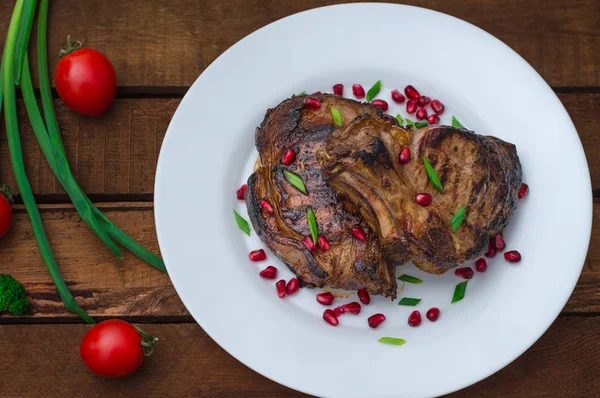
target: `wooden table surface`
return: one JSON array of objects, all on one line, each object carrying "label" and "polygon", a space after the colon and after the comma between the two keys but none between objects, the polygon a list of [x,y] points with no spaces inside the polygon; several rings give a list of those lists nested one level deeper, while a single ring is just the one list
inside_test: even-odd
[{"label": "wooden table surface", "polygon": [[[121,380],[106,380],[91,375],[79,360],[79,343],[88,326],[64,309],[39,254],[23,205],[15,205],[15,222],[9,235],[0,241],[0,273],[10,273],[24,284],[34,309],[24,317],[0,316],[0,397],[76,396],[113,396],[298,397],[304,395],[285,388],[248,369],[220,348],[189,316],[167,277],[128,253],[122,261],[115,259],[80,219],[43,158],[22,109],[20,115],[27,171],[58,263],[77,302],[98,320],[116,317],[143,324],[148,332],[161,338],[155,353],[134,376]],[[271,22],[297,12],[338,1],[221,0],[91,1],[61,0],[50,4],[49,49],[51,68],[57,64],[57,53],[68,33],[105,53],[113,62],[118,76],[118,98],[103,118],[84,118],[70,111],[57,99],[55,103],[70,162],[82,187],[119,227],[150,249],[158,253],[153,214],[153,185],[157,157],[166,128],[184,93],[198,75],[227,48],[251,32]],[[554,89],[575,123],[584,146],[591,173],[594,196],[600,198],[600,2],[594,0],[557,1],[424,0],[408,2],[454,15],[487,30],[521,54]],[[600,397],[600,201],[594,200],[594,226],[589,253],[576,289],[558,319],[535,345],[505,369],[452,397]],[[0,181],[15,185],[7,151],[6,138],[3,130],[0,139]],[[7,0],[0,3],[0,37],[5,37],[13,2]],[[418,40],[416,36],[396,38],[401,49],[403,40]],[[575,262],[564,267],[580,267]]]}]

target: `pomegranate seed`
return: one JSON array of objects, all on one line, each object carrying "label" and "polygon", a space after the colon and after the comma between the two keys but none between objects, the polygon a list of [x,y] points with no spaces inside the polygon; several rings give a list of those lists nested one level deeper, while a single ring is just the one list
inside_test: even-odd
[{"label": "pomegranate seed", "polygon": [[407,113],[411,114],[415,112],[417,109],[417,104],[416,100],[412,99],[411,99],[407,101],[406,105],[406,109]]},{"label": "pomegranate seed", "polygon": [[445,109],[444,105],[438,100],[437,99],[432,101],[430,105],[433,111],[438,115],[443,113]]},{"label": "pomegranate seed", "polygon": [[335,84],[333,87],[333,91],[334,95],[342,96],[343,94],[343,85],[341,84]]},{"label": "pomegranate seed", "polygon": [[267,257],[265,251],[262,249],[258,249],[260,250],[255,250],[250,252],[249,255],[250,260],[254,262],[263,261],[267,259]]},{"label": "pomegranate seed", "polygon": [[430,97],[424,96],[420,96],[417,100],[417,102],[420,107],[424,107],[431,102],[431,101]]},{"label": "pomegranate seed", "polygon": [[[524,183],[522,183],[520,189],[518,196],[521,199],[525,197],[527,195],[528,191],[528,185]],[[239,199],[239,196],[238,197]]]},{"label": "pomegranate seed", "polygon": [[497,234],[493,239],[495,248],[497,251],[502,251],[505,249],[506,245],[503,238],[501,234]]},{"label": "pomegranate seed", "polygon": [[372,104],[379,107],[384,111],[387,111],[388,109],[388,104],[386,101],[379,99],[374,99],[376,100],[372,100],[371,103]]},{"label": "pomegranate seed", "polygon": [[296,278],[291,278],[287,283],[286,287],[286,291],[287,295],[290,295],[298,291],[300,287],[299,282],[300,281]]},{"label": "pomegranate seed", "polygon": [[489,258],[493,258],[496,254],[497,252],[495,247],[492,241],[490,240],[488,243],[488,247],[487,252],[484,253],[485,256]]},{"label": "pomegranate seed", "polygon": [[365,287],[361,289],[356,292],[360,300],[363,304],[368,305],[370,302],[370,295]]},{"label": "pomegranate seed", "polygon": [[398,156],[398,163],[402,165],[404,165],[410,162],[411,158],[411,152],[409,147],[408,146],[404,146],[400,151],[399,155]]},{"label": "pomegranate seed", "polygon": [[434,322],[438,319],[440,314],[440,310],[436,307],[433,307],[427,311],[426,316],[430,321]]},{"label": "pomegranate seed", "polygon": [[302,241],[302,242],[305,246],[307,248],[311,251],[315,250],[316,247],[314,243],[313,242],[312,237],[308,236],[306,236]]},{"label": "pomegranate seed", "polygon": [[323,319],[328,323],[333,326],[337,326],[339,323],[339,321],[335,313],[330,309],[326,309],[323,314]]},{"label": "pomegranate seed", "polygon": [[422,320],[420,312],[417,309],[410,314],[408,321],[409,326],[414,327],[416,327],[420,325]]},{"label": "pomegranate seed", "polygon": [[323,305],[328,306],[332,304],[335,298],[332,293],[328,292],[324,292],[316,295],[316,299],[319,303]]},{"label": "pomegranate seed", "polygon": [[405,87],[404,92],[407,98],[412,99],[417,100],[420,96],[419,92],[411,85],[409,85]]},{"label": "pomegranate seed", "polygon": [[485,272],[487,268],[487,262],[484,258],[480,258],[476,260],[475,264],[475,268],[477,272]]},{"label": "pomegranate seed", "polygon": [[344,313],[351,313],[355,315],[359,314],[361,310],[361,305],[357,302],[353,302],[346,304],[342,305],[342,309]]},{"label": "pomegranate seed", "polygon": [[273,208],[272,204],[268,201],[264,199],[261,199],[259,202],[259,207],[267,212],[272,213],[274,209]]},{"label": "pomegranate seed", "polygon": [[322,93],[321,91],[317,91],[311,94],[311,95],[315,96],[319,96],[323,94]]},{"label": "pomegranate seed", "polygon": [[359,240],[363,241],[366,240],[366,236],[364,231],[360,225],[356,225],[352,227],[352,235]]},{"label": "pomegranate seed", "polygon": [[269,266],[267,267],[259,273],[260,276],[265,279],[275,279],[277,276],[277,269],[273,266]]},{"label": "pomegranate seed", "polygon": [[309,96],[305,96],[304,101],[304,106],[309,109],[319,109],[321,104],[319,100],[315,98]]},{"label": "pomegranate seed", "polygon": [[247,184],[243,184],[237,191],[237,199],[242,200],[244,200],[244,194],[247,189]]},{"label": "pomegranate seed", "polygon": [[289,148],[291,149],[286,150],[282,156],[281,163],[287,166],[291,165],[296,159],[296,153],[293,149]]},{"label": "pomegranate seed", "polygon": [[521,260],[521,255],[518,251],[514,250],[512,250],[504,253],[504,258],[508,261],[512,263],[520,262]]},{"label": "pomegranate seed", "polygon": [[343,306],[339,306],[337,307],[333,310],[333,311],[335,315],[339,317],[340,315],[344,313],[344,311]]},{"label": "pomegranate seed", "polygon": [[432,114],[427,117],[427,119],[429,124],[432,125],[438,124],[440,121],[440,119],[438,115],[436,114]]},{"label": "pomegranate seed", "polygon": [[470,279],[472,278],[474,274],[473,270],[469,267],[462,267],[464,268],[459,268],[455,270],[455,275],[459,277],[461,277],[465,279]]},{"label": "pomegranate seed", "polygon": [[361,99],[365,97],[365,92],[363,87],[359,84],[354,84],[352,87],[352,89],[353,93],[356,98]]},{"label": "pomegranate seed", "polygon": [[405,97],[396,89],[395,89],[391,91],[391,97],[394,102],[400,104],[405,102]]},{"label": "pomegranate seed", "polygon": [[284,298],[286,294],[286,281],[282,279],[278,281],[277,280],[276,285],[277,293],[279,298]]},{"label": "pomegranate seed", "polygon": [[319,236],[317,240],[317,244],[318,248],[324,251],[325,251],[329,250],[330,246],[329,242],[327,240],[324,236]]},{"label": "pomegranate seed", "polygon": [[426,207],[432,204],[432,196],[428,193],[417,193],[415,197],[416,202],[423,207]]},{"label": "pomegranate seed", "polygon": [[368,323],[371,328],[377,328],[380,324],[386,320],[386,318],[383,314],[379,313],[377,313],[368,318]]},{"label": "pomegranate seed", "polygon": [[426,109],[424,108],[419,108],[416,113],[416,118],[419,120],[423,120],[427,119],[428,114]]}]

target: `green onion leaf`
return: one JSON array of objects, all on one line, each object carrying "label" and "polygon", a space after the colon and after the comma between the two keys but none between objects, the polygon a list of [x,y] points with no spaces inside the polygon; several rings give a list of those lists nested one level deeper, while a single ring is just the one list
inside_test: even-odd
[{"label": "green onion leaf", "polygon": [[399,125],[402,126],[404,122],[404,121],[400,114],[397,114],[396,116],[396,120],[397,120]]},{"label": "green onion leaf", "polygon": [[459,128],[465,128],[453,115],[452,118],[452,123],[451,121],[452,127]]},{"label": "green onion leaf", "polygon": [[377,95],[380,91],[381,87],[381,80],[379,80],[368,90],[367,94],[366,99],[367,102],[371,102]]},{"label": "green onion leaf", "polygon": [[398,305],[409,306],[416,306],[421,300],[422,299],[416,298],[412,298],[404,297],[399,301]]},{"label": "green onion leaf", "polygon": [[444,189],[438,176],[436,171],[424,156],[423,155],[422,159],[428,175],[429,179],[432,184],[439,192],[444,193]]},{"label": "green onion leaf", "polygon": [[406,342],[406,340],[400,338],[384,337],[383,337],[378,340],[380,343],[393,345],[400,346],[405,344]]},{"label": "green onion leaf", "polygon": [[296,188],[300,191],[305,194],[308,194],[305,186],[303,182],[301,177],[294,173],[286,169],[284,169],[284,175],[287,181]]},{"label": "green onion leaf", "polygon": [[405,274],[398,277],[398,280],[405,281],[403,282],[418,284],[423,283],[423,280],[422,280],[418,278],[414,277]]},{"label": "green onion leaf", "polygon": [[249,236],[250,236],[250,228],[248,222],[234,210],[233,211],[238,227]]},{"label": "green onion leaf", "polygon": [[310,206],[306,208],[307,220],[311,234],[313,242],[316,246],[317,243],[318,233],[318,228],[316,218],[314,214],[313,210],[311,206]]},{"label": "green onion leaf", "polygon": [[307,92],[303,91],[296,96],[304,96],[306,93]]},{"label": "green onion leaf", "polygon": [[416,128],[422,128],[428,126],[428,121],[424,120],[423,121],[419,121],[414,124]]},{"label": "green onion leaf", "polygon": [[336,108],[332,106],[330,108],[333,119],[334,125],[337,127],[342,127],[342,117],[340,111]]},{"label": "green onion leaf", "polygon": [[459,301],[463,299],[465,295],[467,284],[468,281],[463,281],[456,285],[451,304]]},{"label": "green onion leaf", "polygon": [[466,216],[466,212],[464,206],[461,206],[454,216],[453,217],[450,222],[452,233],[456,232],[456,231],[459,227],[465,218]]},{"label": "green onion leaf", "polygon": [[409,125],[414,126],[415,124],[415,122],[407,118],[405,120],[407,125]]}]

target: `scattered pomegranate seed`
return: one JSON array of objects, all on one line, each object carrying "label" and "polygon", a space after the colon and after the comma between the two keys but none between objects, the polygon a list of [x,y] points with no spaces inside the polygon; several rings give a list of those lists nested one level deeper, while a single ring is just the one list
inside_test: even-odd
[{"label": "scattered pomegranate seed", "polygon": [[353,93],[356,98],[361,99],[365,97],[365,92],[363,87],[359,84],[354,84],[352,87],[352,89]]},{"label": "scattered pomegranate seed", "polygon": [[356,292],[360,300],[363,304],[368,305],[370,302],[370,295],[365,287],[361,289]]},{"label": "scattered pomegranate seed", "polygon": [[260,276],[265,279],[275,279],[277,276],[277,269],[273,266],[269,266],[267,267],[259,273]]},{"label": "scattered pomegranate seed", "polygon": [[319,95],[318,96],[322,95],[322,92],[321,91],[317,91],[311,94],[311,95],[315,96]]},{"label": "scattered pomegranate seed", "polygon": [[237,199],[242,200],[244,200],[244,194],[247,189],[247,184],[244,184],[238,189],[236,193],[237,193]]},{"label": "scattered pomegranate seed", "polygon": [[267,257],[265,251],[262,249],[258,249],[260,250],[255,250],[250,252],[249,255],[250,260],[254,262],[263,261],[267,259]]},{"label": "scattered pomegranate seed", "polygon": [[324,236],[319,236],[317,240],[317,244],[318,248],[324,251],[325,251],[329,250],[330,246],[329,242],[327,240]]},{"label": "scattered pomegranate seed", "polygon": [[407,113],[411,114],[415,112],[417,109],[417,104],[416,100],[412,99],[411,99],[407,101],[406,108]]},{"label": "scattered pomegranate seed", "polygon": [[286,287],[286,291],[287,295],[290,295],[298,291],[300,287],[298,278],[293,277],[295,278],[291,278],[287,283]]},{"label": "scattered pomegranate seed", "polygon": [[514,250],[512,250],[504,253],[504,258],[508,261],[512,263],[520,262],[521,260],[521,255],[518,251]]},{"label": "scattered pomegranate seed", "polygon": [[325,293],[320,293],[316,295],[316,300],[321,304],[327,306],[331,305],[334,301],[335,298],[333,294],[329,292],[323,292]]},{"label": "scattered pomegranate seed", "polygon": [[326,309],[323,314],[323,319],[328,323],[333,326],[337,326],[339,323],[339,321],[335,313],[330,309]]},{"label": "scattered pomegranate seed", "polygon": [[309,96],[305,96],[304,101],[304,105],[306,108],[313,109],[319,109],[321,104],[319,100],[315,98]]},{"label": "scattered pomegranate seed", "polygon": [[420,96],[419,92],[411,85],[409,85],[405,87],[404,92],[407,98],[412,99],[417,100]]},{"label": "scattered pomegranate seed", "polygon": [[438,115],[443,113],[445,109],[444,105],[438,100],[437,99],[432,101],[430,105],[433,111]]},{"label": "scattered pomegranate seed", "polygon": [[311,251],[315,250],[316,247],[312,239],[312,237],[308,236],[306,236],[302,241],[303,244]]},{"label": "scattered pomegranate seed", "polygon": [[274,209],[273,208],[272,204],[268,201],[264,199],[261,199],[259,202],[259,207],[267,212],[272,213]]},{"label": "scattered pomegranate seed", "polygon": [[296,153],[293,149],[289,148],[291,149],[286,150],[282,156],[281,163],[287,166],[291,165],[296,159]]},{"label": "scattered pomegranate seed", "polygon": [[427,118],[429,124],[432,125],[438,124],[440,121],[440,119],[438,115],[434,113],[434,114],[429,115]]},{"label": "scattered pomegranate seed", "polygon": [[376,100],[372,100],[371,103],[372,104],[379,107],[384,111],[387,111],[388,109],[388,103],[384,100],[378,99],[374,99]]},{"label": "scattered pomegranate seed", "polygon": [[475,264],[475,268],[477,272],[485,272],[487,268],[487,262],[484,258],[480,258],[476,260]]},{"label": "scattered pomegranate seed", "polygon": [[360,313],[361,309],[361,305],[357,302],[353,302],[346,304],[342,305],[343,314],[344,313],[350,313],[356,315]]},{"label": "scattered pomegranate seed", "polygon": [[497,251],[502,251],[505,249],[506,245],[502,235],[501,234],[497,234],[493,239],[494,239],[494,246]]},{"label": "scattered pomegranate seed", "polygon": [[414,327],[416,327],[420,325],[422,320],[420,312],[417,309],[410,314],[408,321],[409,326]]},{"label": "scattered pomegranate seed", "polygon": [[351,231],[353,236],[358,239],[362,241],[366,240],[366,236],[364,231],[360,225],[357,225],[353,226]]},{"label": "scattered pomegranate seed", "polygon": [[428,193],[417,193],[415,197],[416,202],[423,207],[426,207],[432,204],[432,196]]},{"label": "scattered pomegranate seed", "polygon": [[[524,183],[522,183],[520,189],[518,196],[521,199],[525,197],[527,195],[528,191],[528,185]],[[238,197],[239,199],[239,196]]]},{"label": "scattered pomegranate seed", "polygon": [[386,320],[386,318],[383,314],[379,313],[377,313],[368,318],[368,325],[372,328],[377,328],[380,324]]},{"label": "scattered pomegranate seed", "polygon": [[278,281],[277,280],[276,285],[277,293],[279,298],[284,298],[286,294],[286,281],[282,279]]},{"label": "scattered pomegranate seed", "polygon": [[431,102],[431,101],[430,97],[424,96],[420,96],[417,100],[417,102],[420,107],[424,107]]},{"label": "scattered pomegranate seed", "polygon": [[402,165],[404,165],[410,162],[411,158],[411,152],[409,147],[408,146],[404,146],[400,151],[399,155],[398,156],[398,163]]},{"label": "scattered pomegranate seed", "polygon": [[343,94],[343,85],[341,84],[335,84],[333,87],[333,91],[334,95],[342,96]]},{"label": "scattered pomegranate seed", "polygon": [[462,267],[464,268],[459,268],[455,270],[455,275],[459,277],[461,277],[465,279],[470,279],[472,278],[474,274],[473,270],[469,267]]},{"label": "scattered pomegranate seed", "polygon": [[426,316],[430,321],[434,322],[438,319],[440,314],[440,310],[436,307],[433,307],[427,311]]},{"label": "scattered pomegranate seed", "polygon": [[334,308],[333,312],[338,318],[342,313],[343,315],[344,311],[343,306],[339,306],[335,308]]},{"label": "scattered pomegranate seed", "polygon": [[428,115],[427,110],[424,108],[419,108],[416,113],[416,118],[419,120],[423,120],[427,119]]},{"label": "scattered pomegranate seed", "polygon": [[395,89],[391,91],[391,97],[394,102],[400,104],[405,102],[405,97],[396,89]]},{"label": "scattered pomegranate seed", "polygon": [[488,247],[487,252],[484,253],[485,256],[489,258],[493,258],[496,255],[497,251],[495,247],[493,242],[490,240],[488,243]]}]

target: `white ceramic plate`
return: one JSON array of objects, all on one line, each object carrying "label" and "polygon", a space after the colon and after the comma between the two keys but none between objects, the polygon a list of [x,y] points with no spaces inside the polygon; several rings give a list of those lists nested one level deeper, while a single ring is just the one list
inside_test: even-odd
[{"label": "white ceramic plate", "polygon": [[[592,216],[592,200],[590,178],[582,146],[570,118],[553,92],[536,72],[511,49],[479,28],[447,15],[415,7],[383,4],[356,4],[320,8],[288,17],[254,32],[226,51],[198,78],[181,103],[169,127],[160,155],[155,186],[156,224],[161,251],[176,290],[193,317],[215,341],[244,364],[279,383],[313,395],[331,397],[431,397],[458,390],[487,377],[513,361],[542,335],[563,308],[577,281],[588,248]],[[423,298],[417,308],[423,312],[435,305],[443,312],[436,324],[425,320],[418,329],[407,326],[407,317],[413,309],[376,297],[358,316],[344,315],[338,327],[331,327],[321,319],[324,308],[315,301],[316,290],[305,289],[282,300],[276,296],[274,282],[261,279],[257,273],[268,264],[275,264],[285,280],[293,276],[270,252],[266,263],[250,263],[248,251],[265,247],[255,235],[248,239],[235,225],[232,208],[246,217],[245,205],[236,199],[235,191],[250,175],[255,158],[254,131],[268,109],[296,92],[330,91],[334,83],[343,83],[348,97],[352,83],[361,83],[367,90],[378,78],[384,82],[379,98],[390,101],[390,90],[412,84],[424,94],[440,99],[447,105],[442,122],[449,123],[451,114],[479,134],[494,135],[517,145],[530,194],[521,203],[505,233],[508,249],[519,249],[524,258],[517,266],[506,263],[501,255],[490,261],[488,271],[470,280],[464,301],[450,305],[455,284],[460,281],[451,272],[441,277],[426,275],[408,264],[400,271],[426,280],[422,285],[406,285],[400,296]],[[378,329],[370,329],[365,319],[380,311],[388,318]],[[376,341],[383,336],[406,338],[407,344],[400,347],[384,345]],[[396,106],[388,112],[406,116],[405,107]],[[201,370],[190,371],[190,377],[202,377]]]}]

